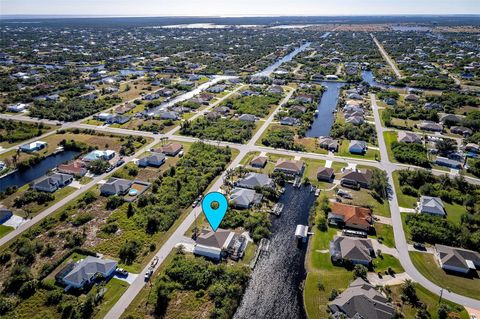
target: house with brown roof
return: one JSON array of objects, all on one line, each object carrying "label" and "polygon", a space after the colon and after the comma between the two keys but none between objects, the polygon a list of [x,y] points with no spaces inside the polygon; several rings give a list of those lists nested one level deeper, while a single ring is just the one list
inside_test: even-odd
[{"label": "house with brown roof", "polygon": [[410,132],[400,131],[398,133],[397,140],[398,142],[411,143],[421,143],[421,138],[416,134]]},{"label": "house with brown roof", "polygon": [[211,230],[203,229],[200,234],[196,239],[195,245],[193,251],[194,254],[217,260],[221,259],[225,251],[227,250],[235,235],[235,233],[231,231],[219,228],[215,231]]},{"label": "house with brown roof", "polygon": [[305,162],[300,160],[293,160],[279,159],[276,164],[274,170],[276,172],[282,172],[288,175],[302,175],[305,167]]},{"label": "house with brown roof", "polygon": [[81,161],[77,160],[67,164],[60,164],[57,168],[58,172],[65,174],[68,174],[80,177],[84,176],[87,172],[88,171],[85,163]]},{"label": "house with brown roof", "polygon": [[334,178],[334,170],[331,168],[324,167],[320,167],[317,171],[317,179],[320,181],[332,182]]},{"label": "house with brown roof", "polygon": [[264,168],[267,163],[268,159],[266,156],[258,156],[253,159],[252,160],[250,163],[251,166],[257,168]]},{"label": "house with brown roof", "polygon": [[370,188],[370,185],[373,173],[371,170],[365,170],[361,171],[359,170],[355,170],[347,173],[342,177],[341,181],[341,185],[345,187],[356,188],[362,187],[367,189]]},{"label": "house with brown roof", "polygon": [[183,147],[183,145],[178,143],[169,143],[159,148],[154,150],[154,152],[158,153],[162,153],[168,156],[172,156],[173,157],[177,155],[182,151]]},{"label": "house with brown roof", "polygon": [[338,152],[339,145],[339,141],[330,137],[326,136],[320,136],[318,139],[318,143],[319,147],[333,152]]},{"label": "house with brown roof", "polygon": [[435,247],[435,255],[442,269],[462,273],[469,273],[470,271],[474,271],[478,268],[480,268],[480,253],[470,250],[459,248],[436,244]]},{"label": "house with brown roof", "polygon": [[363,207],[352,205],[345,204],[337,202],[333,202],[331,205],[331,212],[328,213],[328,222],[331,224],[349,228],[356,229],[368,232],[372,230],[374,221],[373,220],[372,213],[371,209]]}]

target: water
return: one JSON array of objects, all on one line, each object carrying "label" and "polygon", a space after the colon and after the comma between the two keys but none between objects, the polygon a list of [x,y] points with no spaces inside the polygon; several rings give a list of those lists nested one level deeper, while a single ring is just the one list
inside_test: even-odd
[{"label": "water", "polygon": [[322,86],[326,87],[326,91],[324,92],[320,101],[317,108],[318,112],[318,116],[317,116],[312,124],[310,129],[306,133],[306,137],[310,137],[329,136],[332,127],[334,122],[335,117],[333,111],[336,109],[341,87],[345,84],[341,82],[321,82]]},{"label": "water", "polygon": [[50,170],[56,167],[61,164],[70,161],[80,152],[67,150],[47,157],[43,160],[34,166],[22,171],[16,171],[0,179],[0,192],[4,192],[6,188],[13,186],[17,186],[19,188],[39,178],[44,175]]},{"label": "water", "polygon": [[374,86],[383,88],[394,87],[392,86],[383,84],[376,81],[375,79],[372,71],[364,71],[366,70],[362,71],[362,80],[366,82],[371,86]]},{"label": "water", "polygon": [[266,319],[270,318],[281,319],[285,318],[292,319],[300,319],[307,318],[303,306],[303,293],[300,286],[306,275],[304,263],[307,244],[298,245],[294,236],[297,224],[308,225],[309,211],[315,200],[314,192],[310,192],[310,186],[302,187],[298,189],[289,184],[279,201],[285,205],[281,216],[273,219],[271,240],[269,253],[261,256],[257,263],[241,303],[233,319],[242,319],[259,318]]},{"label": "water", "polygon": [[304,51],[309,47],[311,43],[307,42],[302,45],[283,57],[260,72],[256,73],[254,76],[262,77],[266,77],[271,75],[279,66],[286,62],[288,62],[292,60],[297,54]]},{"label": "water", "polygon": [[133,75],[142,76],[145,74],[145,71],[141,70],[121,69],[123,70],[119,70],[120,75],[125,76]]}]

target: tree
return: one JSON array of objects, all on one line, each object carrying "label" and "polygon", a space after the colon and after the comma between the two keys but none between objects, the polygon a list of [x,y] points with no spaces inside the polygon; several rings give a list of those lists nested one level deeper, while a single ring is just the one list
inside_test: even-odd
[{"label": "tree", "polygon": [[101,159],[97,159],[97,160],[92,161],[89,166],[89,169],[93,174],[98,175],[103,174],[107,170],[110,165],[107,161]]},{"label": "tree", "polygon": [[440,304],[439,308],[438,309],[438,318],[441,319],[446,319],[448,318],[448,314],[450,310],[448,306],[445,304]]},{"label": "tree", "polygon": [[406,301],[415,306],[418,305],[419,299],[417,295],[415,286],[413,282],[409,279],[406,279],[401,288],[401,291],[402,295],[401,296],[402,300]]},{"label": "tree", "polygon": [[332,290],[329,297],[329,301],[331,301],[335,299],[340,293],[337,289],[332,289]]},{"label": "tree", "polygon": [[386,172],[378,169],[373,169],[372,174],[371,183],[371,187],[379,197],[384,199],[388,196],[386,191],[388,186],[388,178]]},{"label": "tree", "polygon": [[128,265],[133,263],[133,262],[136,258],[140,250],[141,246],[139,242],[135,240],[129,240],[124,243],[120,249],[119,254],[120,260],[124,263]]},{"label": "tree", "polygon": [[457,144],[455,140],[446,138],[442,138],[444,139],[440,139],[435,142],[435,145],[439,153],[443,155],[451,152],[456,150],[457,148]]},{"label": "tree", "polygon": [[128,205],[127,212],[127,216],[128,218],[132,217],[135,213],[135,208],[134,208],[132,203],[130,202]]},{"label": "tree", "polygon": [[353,271],[353,275],[354,279],[361,278],[366,279],[367,274],[368,270],[364,265],[358,264],[356,266],[355,264]]}]

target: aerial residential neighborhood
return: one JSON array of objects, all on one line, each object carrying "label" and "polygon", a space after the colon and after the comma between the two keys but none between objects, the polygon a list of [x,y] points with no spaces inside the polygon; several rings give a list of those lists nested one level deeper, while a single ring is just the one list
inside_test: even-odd
[{"label": "aerial residential neighborhood", "polygon": [[[382,5],[371,0],[346,6],[323,1],[267,2],[275,14],[263,11],[263,4],[198,3],[186,0],[183,7],[176,3],[157,4],[96,1],[65,4],[55,0],[9,2],[0,1],[0,318],[131,319],[150,318],[411,319],[480,319],[480,6],[469,0],[433,5],[429,0]],[[225,209],[219,224],[213,224],[208,212]],[[226,201],[206,202],[212,193]]]}]

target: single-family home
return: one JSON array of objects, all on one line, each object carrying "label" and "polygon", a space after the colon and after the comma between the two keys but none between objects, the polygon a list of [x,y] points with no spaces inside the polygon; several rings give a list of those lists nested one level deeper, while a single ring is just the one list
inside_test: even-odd
[{"label": "single-family home", "polygon": [[[225,257],[226,253],[230,250],[232,245],[235,241],[235,237],[237,236],[234,232],[219,228],[215,231],[202,229],[201,233],[196,238],[193,250],[193,253],[196,255],[203,256],[215,260],[219,260]],[[244,250],[247,247],[243,247]]]},{"label": "single-family home", "polygon": [[297,118],[291,117],[285,117],[281,118],[280,122],[282,125],[293,126],[300,126],[301,124],[301,120]]},{"label": "single-family home", "polygon": [[60,164],[57,168],[58,172],[65,174],[69,174],[75,176],[81,177],[85,175],[87,172],[87,168],[84,162],[78,160],[67,164]]},{"label": "single-family home", "polygon": [[231,192],[230,197],[230,201],[233,207],[240,209],[247,209],[256,204],[260,203],[263,197],[263,195],[255,192],[255,190],[250,189],[238,188],[234,188]]},{"label": "single-family home", "polygon": [[178,143],[169,143],[153,151],[155,152],[162,153],[168,156],[169,156],[173,157],[177,155],[182,151],[183,147],[183,145]]},{"label": "single-family home", "polygon": [[452,114],[444,114],[440,119],[440,123],[445,124],[449,126],[449,125],[456,124],[460,123],[461,119],[459,116]]},{"label": "single-family home", "polygon": [[463,163],[453,159],[438,156],[435,160],[435,164],[446,167],[454,169],[462,169],[463,167]]},{"label": "single-family home", "polygon": [[409,132],[403,131],[399,131],[398,133],[397,140],[398,142],[409,143],[420,143],[422,142],[420,137],[416,134]]},{"label": "single-family home", "polygon": [[384,100],[384,101],[387,105],[392,106],[393,106],[397,104],[397,102],[394,98],[390,97],[389,97],[385,99]]},{"label": "single-family home", "polygon": [[79,289],[93,282],[97,277],[109,278],[113,275],[117,267],[117,262],[113,260],[100,258],[91,256],[87,256],[87,257],[77,262],[69,264],[57,274],[56,279],[61,283],[69,287],[75,288]]},{"label": "single-family home", "polygon": [[236,182],[235,185],[237,187],[250,189],[263,188],[272,188],[274,187],[274,183],[272,179],[267,176],[269,175],[259,173],[251,172],[244,177]]},{"label": "single-family home", "polygon": [[257,117],[255,115],[249,114],[243,114],[238,117],[239,122],[240,121],[251,122],[255,122],[257,121]]},{"label": "single-family home", "polygon": [[20,150],[27,153],[35,152],[40,150],[46,148],[47,144],[47,142],[41,141],[36,141],[34,142],[25,144],[20,146]]},{"label": "single-family home", "polygon": [[148,155],[138,160],[138,164],[136,164],[140,167],[146,167],[148,166],[159,167],[165,163],[166,157],[163,153],[154,153],[150,155]]},{"label": "single-family home", "polygon": [[331,210],[328,214],[328,221],[330,224],[337,225],[341,227],[345,227],[364,231],[368,232],[372,230],[374,221],[372,215],[371,209],[363,207],[352,205],[345,204],[337,202],[333,202],[330,206],[331,206]]},{"label": "single-family home", "polygon": [[435,255],[439,263],[441,268],[445,270],[452,271],[465,274],[475,270],[480,267],[480,254],[475,251],[459,248],[436,244],[435,247]]},{"label": "single-family home", "polygon": [[371,179],[373,174],[371,170],[355,170],[353,171],[348,172],[342,177],[341,181],[341,185],[347,187],[352,187],[356,188],[357,187],[370,188]]},{"label": "single-family home", "polygon": [[225,91],[226,87],[225,85],[217,85],[213,86],[207,89],[208,92],[215,93],[220,93],[224,91]]},{"label": "single-family home", "polygon": [[22,103],[18,103],[16,104],[8,105],[7,107],[7,111],[12,112],[13,112],[17,113],[22,112],[27,108],[27,104]]},{"label": "single-family home", "polygon": [[363,155],[367,150],[368,149],[367,142],[358,140],[351,140],[349,144],[349,152],[353,154],[359,154]]},{"label": "single-family home", "polygon": [[413,102],[417,102],[419,101],[419,97],[417,95],[413,94],[409,94],[405,96],[405,101]]},{"label": "single-family home", "polygon": [[344,291],[328,304],[329,309],[334,318],[341,318],[358,319],[362,318],[369,319],[390,319],[394,318],[395,312],[395,308],[382,293],[375,289],[375,287],[361,278],[357,278]]},{"label": "single-family home", "polygon": [[101,184],[100,190],[101,194],[105,196],[118,195],[123,195],[127,194],[129,190],[133,183],[132,181],[123,179],[115,178],[110,178],[109,180],[102,185]]},{"label": "single-family home", "polygon": [[305,167],[305,162],[301,160],[295,160],[279,159],[275,165],[274,170],[276,172],[280,172],[284,173],[288,175],[302,175]]},{"label": "single-family home", "polygon": [[300,94],[294,99],[296,100],[303,103],[313,103],[314,99],[314,96],[310,94]]},{"label": "single-family home", "polygon": [[334,171],[332,168],[324,167],[320,167],[317,171],[317,180],[319,181],[332,182],[334,178]]},{"label": "single-family home", "polygon": [[417,206],[417,212],[425,214],[428,214],[436,216],[442,216],[442,217],[446,215],[446,212],[442,200],[438,197],[425,196],[421,196]]},{"label": "single-family home", "polygon": [[165,120],[175,120],[179,119],[179,114],[175,112],[171,111],[164,111],[159,113],[159,118]]},{"label": "single-family home", "polygon": [[320,148],[326,149],[326,150],[334,152],[338,152],[339,145],[339,141],[330,137],[326,136],[320,136],[318,139],[318,143]]},{"label": "single-family home", "polygon": [[348,260],[354,264],[370,265],[372,261],[375,256],[374,249],[372,243],[370,239],[350,237],[340,236],[334,236],[334,239],[330,243],[330,249],[331,258],[334,263],[342,263]]},{"label": "single-family home", "polygon": [[424,108],[428,110],[443,110],[443,105],[438,103],[432,102],[428,102],[424,104]]},{"label": "single-family home", "polygon": [[42,177],[38,180],[33,182],[30,187],[35,190],[40,191],[52,193],[61,188],[71,183],[74,179],[73,175],[67,174],[58,173],[54,173],[54,174]]},{"label": "single-family home", "polygon": [[442,132],[443,130],[443,126],[440,124],[430,121],[423,121],[418,127],[423,130],[437,132]]},{"label": "single-family home", "polygon": [[83,157],[82,160],[87,163],[90,162],[100,159],[103,160],[108,161],[114,158],[115,156],[115,151],[113,150],[94,150]]},{"label": "single-family home", "polygon": [[472,143],[467,143],[465,147],[465,151],[473,153],[479,153],[480,151],[480,146],[478,144]]},{"label": "single-family home", "polygon": [[470,128],[459,126],[452,126],[450,129],[450,131],[451,133],[461,135],[465,137],[471,136],[473,133],[473,132]]},{"label": "single-family home", "polygon": [[264,168],[268,161],[268,157],[264,156],[256,156],[250,163],[250,165],[255,168]]}]

